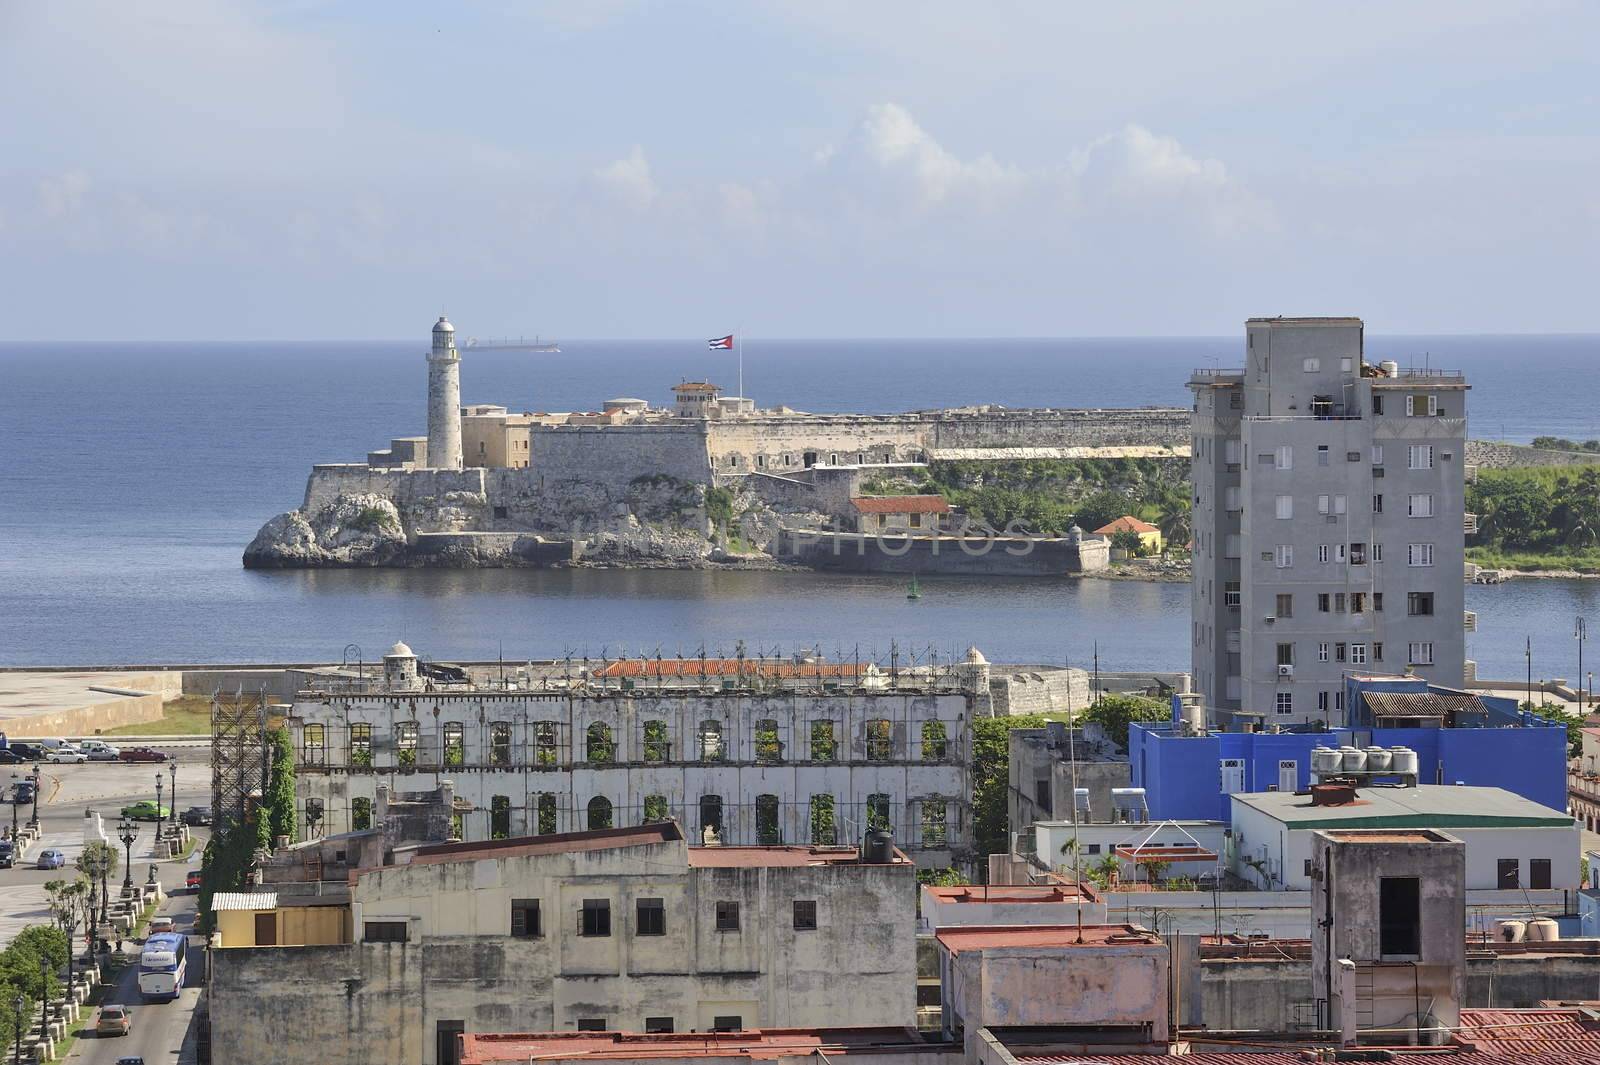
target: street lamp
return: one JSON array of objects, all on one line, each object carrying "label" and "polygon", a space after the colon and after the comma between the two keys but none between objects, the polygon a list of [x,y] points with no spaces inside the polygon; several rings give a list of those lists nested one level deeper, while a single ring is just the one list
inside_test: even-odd
[{"label": "street lamp", "polygon": [[39,824],[38,810],[40,789],[41,767],[36,763],[32,772],[33,786],[34,784],[32,814],[29,824],[33,828],[38,828]]},{"label": "street lamp", "polygon": [[1582,615],[1576,617],[1574,634],[1574,638],[1578,644],[1578,657],[1579,717],[1583,716],[1585,712],[1583,686],[1583,646],[1587,637],[1586,620]]},{"label": "street lamp", "polygon": [[131,871],[131,846],[138,837],[138,829],[136,824],[124,817],[118,826],[119,830],[118,837],[125,846],[125,877],[123,885],[124,895],[131,894],[133,886]]},{"label": "street lamp", "polygon": [[13,783],[12,792],[12,815],[11,838],[15,847],[18,836],[18,805],[16,793],[16,786],[20,779],[20,774],[13,772],[11,775]]},{"label": "street lamp", "polygon": [[13,1000],[14,1014],[14,1038],[15,1042],[14,1057],[14,1065],[21,1065],[21,1045],[22,1019],[25,1002],[23,995],[20,990],[15,995]]},{"label": "street lamp", "polygon": [[171,777],[171,785],[169,793],[171,806],[170,815],[172,826],[175,830],[178,822],[176,811],[176,779],[178,768],[175,756],[169,761],[169,770]]},{"label": "street lamp", "polygon": [[158,838],[160,833],[164,818],[162,803],[162,796],[164,784],[164,775],[158,770],[155,775],[156,799],[156,825]]}]

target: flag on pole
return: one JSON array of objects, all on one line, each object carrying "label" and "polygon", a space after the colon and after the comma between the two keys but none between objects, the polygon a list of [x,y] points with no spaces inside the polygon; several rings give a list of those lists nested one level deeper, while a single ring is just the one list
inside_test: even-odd
[{"label": "flag on pole", "polygon": [[709,350],[732,350],[734,347],[734,336],[731,334],[718,338],[710,339],[707,341]]}]

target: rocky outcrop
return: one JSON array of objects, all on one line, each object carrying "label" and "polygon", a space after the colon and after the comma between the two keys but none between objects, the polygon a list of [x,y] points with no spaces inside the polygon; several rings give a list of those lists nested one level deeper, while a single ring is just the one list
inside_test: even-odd
[{"label": "rocky outcrop", "polygon": [[395,504],[381,495],[362,494],[338,497],[309,515],[300,510],[280,514],[266,523],[245,550],[243,560],[246,568],[300,568],[402,565],[409,550],[403,524]]}]

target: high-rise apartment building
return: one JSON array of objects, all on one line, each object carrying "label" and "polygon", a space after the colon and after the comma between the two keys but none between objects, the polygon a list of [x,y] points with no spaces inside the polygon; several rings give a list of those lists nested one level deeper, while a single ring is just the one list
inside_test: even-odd
[{"label": "high-rise apartment building", "polygon": [[1193,376],[1193,621],[1191,637],[1194,681],[1213,713],[1257,716],[1265,725],[1346,721],[1342,678],[1347,672],[1416,673],[1440,684],[1461,685],[1464,671],[1464,532],[1474,518],[1464,513],[1467,384],[1461,372],[1366,362],[1360,318],[1277,318],[1248,320],[1244,369],[1198,369]]}]

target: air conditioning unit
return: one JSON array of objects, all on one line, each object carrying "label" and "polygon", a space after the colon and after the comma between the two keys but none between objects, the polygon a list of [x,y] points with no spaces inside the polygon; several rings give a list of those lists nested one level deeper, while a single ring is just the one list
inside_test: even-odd
[{"label": "air conditioning unit", "polygon": [[1262,619],[1264,624],[1274,624],[1276,620],[1276,616],[1266,616]]},{"label": "air conditioning unit", "polygon": [[1283,677],[1292,677],[1294,674],[1294,666],[1290,664],[1279,664],[1277,667],[1278,676]]}]

